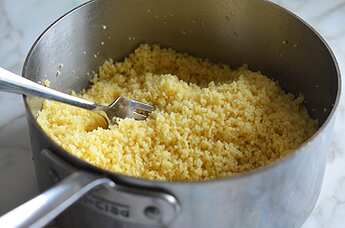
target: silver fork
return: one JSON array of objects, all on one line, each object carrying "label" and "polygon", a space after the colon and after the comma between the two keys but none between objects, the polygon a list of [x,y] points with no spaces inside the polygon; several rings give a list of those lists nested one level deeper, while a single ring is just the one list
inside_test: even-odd
[{"label": "silver fork", "polygon": [[94,111],[102,115],[106,120],[108,124],[116,122],[116,118],[133,118],[137,120],[145,120],[150,112],[154,111],[154,106],[122,96],[119,97],[108,106],[100,105],[90,101],[70,95],[51,89],[10,72],[0,67],[0,91],[3,91],[13,93],[36,96],[51,100],[54,100],[89,110]]}]

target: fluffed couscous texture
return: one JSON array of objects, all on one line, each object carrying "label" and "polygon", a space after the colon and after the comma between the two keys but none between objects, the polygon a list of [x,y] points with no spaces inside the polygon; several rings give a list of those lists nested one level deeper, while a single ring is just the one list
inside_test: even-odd
[{"label": "fluffed couscous texture", "polygon": [[49,135],[68,152],[98,167],[132,176],[158,180],[177,181],[195,181],[230,176],[264,166],[284,156],[296,148],[316,131],[317,123],[310,118],[303,104],[303,96],[296,97],[283,91],[277,83],[258,72],[253,72],[244,67],[234,70],[225,65],[213,64],[206,60],[175,52],[171,49],[163,49],[156,45],[142,45],[123,61],[115,63],[108,61],[101,66],[89,89],[81,92],[78,96],[103,104],[108,104],[121,95],[152,104],[157,108],[146,121],[136,121],[132,119],[124,119],[107,129],[99,127],[102,121],[98,114],[52,101],[45,101],[43,107],[38,116],[38,122]]}]

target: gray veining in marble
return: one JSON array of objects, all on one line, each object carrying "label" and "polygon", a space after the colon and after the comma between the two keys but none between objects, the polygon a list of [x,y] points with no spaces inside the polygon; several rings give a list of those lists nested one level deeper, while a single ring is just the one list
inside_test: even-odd
[{"label": "gray veining in marble", "polygon": [[[33,196],[37,193],[33,167],[29,147],[29,139],[22,98],[17,95],[0,93],[0,179],[1,183],[0,194],[0,215]],[[0,65],[19,74],[26,54],[37,36],[42,32],[44,28],[65,12],[84,1],[80,0],[0,0]],[[340,228],[345,227],[345,171],[344,167],[345,163],[345,112],[344,100],[342,97],[340,110],[337,114],[335,135],[332,139],[332,147],[328,159],[328,166],[320,198],[316,207],[310,217],[303,226],[303,228]],[[274,0],[280,5],[285,6],[304,19],[320,32],[333,49],[340,66],[341,72],[345,72],[345,0]]]}]

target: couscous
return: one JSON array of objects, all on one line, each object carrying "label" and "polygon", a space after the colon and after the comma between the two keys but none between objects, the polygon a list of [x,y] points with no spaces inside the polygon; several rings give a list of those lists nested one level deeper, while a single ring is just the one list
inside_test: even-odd
[{"label": "couscous", "polygon": [[214,64],[206,60],[179,53],[171,49],[161,48],[157,45],[144,45],[140,46],[122,62],[106,61],[92,81],[90,88],[75,95],[103,104],[108,104],[121,95],[152,104],[157,108],[146,121],[136,121],[132,119],[124,119],[106,129],[100,127],[100,115],[74,107],[51,101],[45,101],[42,109],[38,115],[38,122],[49,135],[68,152],[96,166],[115,172],[148,179],[174,181],[196,181],[234,175],[266,165],[282,157],[299,146],[316,131],[317,124],[308,114],[303,104],[303,97],[285,93],[276,82],[258,72],[253,72],[244,67],[234,70],[225,65]]}]

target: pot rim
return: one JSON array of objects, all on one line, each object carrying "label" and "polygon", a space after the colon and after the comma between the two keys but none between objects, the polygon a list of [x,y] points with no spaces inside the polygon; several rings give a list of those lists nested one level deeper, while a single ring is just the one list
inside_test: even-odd
[{"label": "pot rim", "polygon": [[[240,173],[230,176],[217,178],[208,180],[196,181],[173,181],[153,180],[130,176],[125,174],[110,171],[96,166],[83,160],[68,152],[59,145],[51,138],[49,137],[38,123],[35,117],[31,111],[26,97],[24,94],[23,97],[26,111],[34,125],[45,138],[46,140],[50,140],[54,147],[58,149],[60,155],[66,159],[68,163],[73,164],[73,166],[81,169],[85,169],[117,179],[122,180],[128,183],[134,183],[140,185],[154,185],[158,184],[173,185],[201,185],[226,182],[233,180],[241,179],[252,176],[261,174],[276,167],[284,162],[287,162],[292,159],[301,150],[317,139],[321,133],[329,124],[339,106],[339,103],[342,90],[342,84],[341,75],[338,62],[332,50],[326,40],[308,23],[299,16],[288,9],[268,0],[263,0],[264,3],[278,8],[284,11],[308,28],[313,34],[315,34],[327,50],[332,60],[337,76],[337,85],[338,87],[335,101],[331,111],[326,119],[316,132],[297,148],[291,152],[267,165],[253,169],[244,173]],[[31,47],[25,59],[22,71],[22,76],[26,78],[26,67],[31,56],[36,46],[49,30],[62,21],[65,17],[82,8],[99,0],[90,0],[70,10],[58,18],[43,31],[35,41]],[[57,151],[51,151],[56,155]]]}]

